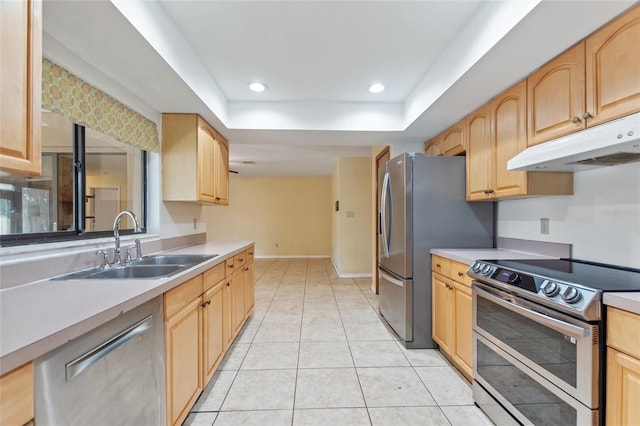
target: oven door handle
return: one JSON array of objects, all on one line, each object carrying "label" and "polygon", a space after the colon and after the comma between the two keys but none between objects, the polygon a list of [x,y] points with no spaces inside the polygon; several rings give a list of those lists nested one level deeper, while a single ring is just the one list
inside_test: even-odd
[{"label": "oven door handle", "polygon": [[483,290],[476,284],[473,288],[477,293],[478,295],[490,300],[492,302],[532,320],[550,327],[567,335],[572,335],[578,337],[587,337],[590,333],[589,329],[577,326],[548,316],[522,306],[511,300],[506,300],[497,294]]}]

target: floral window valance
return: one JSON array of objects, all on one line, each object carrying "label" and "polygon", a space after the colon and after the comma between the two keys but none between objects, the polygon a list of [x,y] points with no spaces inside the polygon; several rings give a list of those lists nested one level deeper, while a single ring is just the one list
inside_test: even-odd
[{"label": "floral window valance", "polygon": [[42,74],[42,106],[50,111],[58,113],[81,125],[111,136],[122,142],[135,146],[148,151],[159,152],[159,139],[155,123],[139,114],[100,90],[92,86],[65,69],[43,57]]}]

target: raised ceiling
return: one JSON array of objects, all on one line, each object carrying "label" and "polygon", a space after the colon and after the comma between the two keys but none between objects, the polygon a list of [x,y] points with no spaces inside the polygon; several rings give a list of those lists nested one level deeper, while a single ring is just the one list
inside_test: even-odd
[{"label": "raised ceiling", "polygon": [[[44,1],[44,54],[145,115],[157,118],[161,112],[198,112],[229,140],[232,167],[244,175],[328,175],[339,156],[370,156],[371,146],[390,144],[418,151],[422,143],[452,124],[633,4],[622,1],[266,1],[148,1],[124,0],[85,1]],[[257,94],[247,89],[250,81],[266,82],[268,91]],[[375,81],[385,84],[385,92],[370,94],[366,87]]]}]

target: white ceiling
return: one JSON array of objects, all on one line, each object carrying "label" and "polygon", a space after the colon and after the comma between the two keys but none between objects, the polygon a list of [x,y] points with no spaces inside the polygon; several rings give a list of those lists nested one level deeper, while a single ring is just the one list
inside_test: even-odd
[{"label": "white ceiling", "polygon": [[[537,0],[481,1],[172,1],[104,0],[84,1],[44,0],[44,55],[149,117],[158,121],[160,112],[198,112],[230,141],[231,168],[245,175],[328,175],[339,156],[369,156],[374,145],[400,144],[419,150],[421,144],[520,79],[633,4],[627,1],[541,1]],[[264,81],[270,89],[260,95],[249,91],[248,84],[254,80]],[[373,82],[383,82],[387,90],[374,96],[365,89]]]}]

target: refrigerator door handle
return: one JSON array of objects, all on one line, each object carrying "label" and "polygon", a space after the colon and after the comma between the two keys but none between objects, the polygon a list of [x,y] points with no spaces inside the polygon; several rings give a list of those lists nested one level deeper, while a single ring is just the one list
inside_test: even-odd
[{"label": "refrigerator door handle", "polygon": [[400,287],[404,287],[405,284],[404,281],[399,280],[389,275],[382,270],[381,269],[379,270],[380,274],[381,278],[382,278],[392,284],[396,285]]},{"label": "refrigerator door handle", "polygon": [[386,258],[390,257],[389,249],[389,245],[387,227],[387,195],[389,191],[389,182],[390,176],[387,171],[384,176],[382,188],[381,207],[382,225],[381,223],[384,254]]}]

